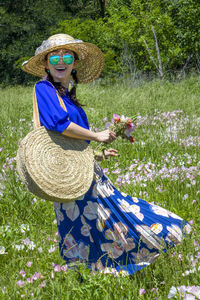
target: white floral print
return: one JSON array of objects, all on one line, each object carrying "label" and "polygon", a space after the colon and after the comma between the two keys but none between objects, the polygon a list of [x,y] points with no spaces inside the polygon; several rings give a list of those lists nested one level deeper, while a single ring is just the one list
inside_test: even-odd
[{"label": "white floral print", "polygon": [[107,252],[110,257],[113,258],[117,258],[122,255],[124,251],[127,252],[135,248],[135,244],[133,238],[126,237],[128,232],[128,228],[123,223],[119,222],[120,223],[116,223],[112,226],[114,227],[114,231],[110,229],[106,230],[105,235],[105,237],[109,240],[113,240],[113,243],[105,243],[101,244],[101,250]]},{"label": "white floral print", "polygon": [[163,229],[163,228],[162,224],[158,223],[155,223],[151,225],[150,228],[155,234],[159,234]]},{"label": "white floral print", "polygon": [[184,232],[188,234],[191,232],[192,228],[190,225],[191,224],[186,224],[183,229]]},{"label": "white floral print", "polygon": [[101,198],[111,197],[109,196],[114,195],[114,189],[112,185],[109,181],[106,181],[101,183],[101,182],[96,184],[96,191],[97,195],[103,197]]},{"label": "white floral print", "polygon": [[167,229],[169,232],[166,238],[167,241],[172,242],[176,244],[179,244],[180,243],[182,239],[183,233],[180,227],[174,224],[170,225],[172,226],[167,226]]},{"label": "white floral print", "polygon": [[67,234],[67,235],[64,240],[64,244],[66,247],[63,252],[64,256],[71,259],[79,259],[84,261],[88,259],[89,253],[89,246],[86,246],[83,242],[77,243],[74,238],[71,234]]},{"label": "white floral print", "polygon": [[133,202],[138,203],[139,201],[139,199],[135,197],[132,197]]},{"label": "white floral print", "polygon": [[97,229],[101,232],[102,232],[105,227],[105,221],[109,219],[111,213],[109,209],[104,208],[102,204],[92,203],[94,202],[88,201],[87,204],[87,206],[85,206],[83,214],[87,219],[92,220],[97,219],[96,224]]},{"label": "white floral print", "polygon": [[159,255],[159,253],[155,252],[151,252],[147,249],[146,248],[142,248],[139,252],[136,253],[132,252],[131,255],[132,253],[134,263],[140,266],[144,265],[148,265],[152,263]]},{"label": "white floral print", "polygon": [[90,232],[91,228],[92,227],[88,224],[87,223],[84,217],[82,215],[81,217],[81,221],[83,225],[81,228],[81,234],[84,236],[88,236],[90,240],[90,242],[94,242],[93,238],[92,237]]},{"label": "white floral print", "polygon": [[147,245],[149,249],[153,249],[154,248],[160,250],[164,248],[166,246],[162,238],[160,237],[151,230],[151,228],[146,225],[136,225],[135,227],[136,229],[139,233],[140,239]]},{"label": "white floral print", "polygon": [[118,200],[120,204],[119,206],[121,209],[121,210],[127,213],[132,213],[141,221],[143,220],[144,216],[140,211],[140,207],[139,206],[134,204],[130,205],[125,199],[120,200],[119,198]]},{"label": "white floral print", "polygon": [[58,203],[54,202],[54,208],[56,216],[57,224],[58,225],[60,225],[60,221],[61,223],[64,219],[64,216],[62,212],[60,211],[60,207],[61,207],[60,203]]},{"label": "white floral print", "polygon": [[162,208],[161,207],[154,204],[151,204],[151,207],[154,213],[158,215],[161,215],[168,218],[169,217],[169,213],[166,209]]},{"label": "white floral print", "polygon": [[171,212],[161,207],[154,204],[151,204],[151,207],[154,213],[158,215],[161,215],[165,217],[169,217],[179,220],[183,220],[182,218]]},{"label": "white floral print", "polygon": [[173,213],[169,211],[168,210],[168,215],[173,218],[180,220],[184,220],[182,218]]},{"label": "white floral print", "polygon": [[63,203],[62,206],[63,210],[67,213],[66,214],[71,221],[74,221],[79,217],[80,213],[78,205],[77,206],[76,201],[71,201],[73,202]]}]

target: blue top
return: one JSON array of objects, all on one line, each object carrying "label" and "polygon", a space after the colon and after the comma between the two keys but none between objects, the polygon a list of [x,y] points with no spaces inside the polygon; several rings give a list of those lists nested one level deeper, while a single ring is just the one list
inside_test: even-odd
[{"label": "blue top", "polygon": [[86,129],[90,129],[89,128],[88,120],[86,114],[82,108],[77,107],[73,101],[69,98],[69,94],[67,89],[65,96],[61,96],[66,107],[67,113],[60,105],[59,100],[54,87],[49,82],[44,80],[45,81],[40,81],[36,84],[35,89],[38,107],[41,126],[45,126],[46,129],[56,131],[62,133],[69,125],[72,122]]}]

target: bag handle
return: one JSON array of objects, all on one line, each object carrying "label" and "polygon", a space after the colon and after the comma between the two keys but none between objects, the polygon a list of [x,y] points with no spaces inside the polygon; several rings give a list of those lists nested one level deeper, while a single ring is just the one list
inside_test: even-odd
[{"label": "bag handle", "polygon": [[[38,129],[41,126],[39,117],[39,113],[37,100],[36,96],[35,87],[34,85],[33,96],[33,121],[34,129]],[[49,82],[52,86],[56,92],[60,105],[67,113],[67,110],[63,100],[61,97],[58,93],[55,87]]]}]

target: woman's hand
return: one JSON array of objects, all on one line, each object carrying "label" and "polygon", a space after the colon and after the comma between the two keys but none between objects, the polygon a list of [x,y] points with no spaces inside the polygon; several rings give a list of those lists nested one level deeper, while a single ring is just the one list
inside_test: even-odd
[{"label": "woman's hand", "polygon": [[119,152],[115,149],[111,148],[109,149],[105,149],[102,151],[98,151],[94,152],[95,156],[95,158],[97,161],[101,161],[105,158],[106,159],[108,159],[109,156],[115,156],[115,157],[119,155],[117,153]]},{"label": "woman's hand", "polygon": [[105,159],[106,159],[110,156],[115,156],[115,157],[119,155],[117,153],[119,152],[115,149],[111,148],[109,149],[105,149],[104,152]]},{"label": "woman's hand", "polygon": [[107,129],[107,130],[99,132],[96,132],[96,136],[95,141],[100,142],[110,143],[114,141],[116,139],[116,135],[115,132],[111,131]]}]

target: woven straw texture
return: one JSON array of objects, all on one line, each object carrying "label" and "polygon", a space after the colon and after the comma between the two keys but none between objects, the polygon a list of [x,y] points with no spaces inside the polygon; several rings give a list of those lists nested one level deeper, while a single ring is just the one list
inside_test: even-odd
[{"label": "woven straw texture", "polygon": [[77,40],[70,36],[66,34],[59,34],[51,36],[48,40],[43,41],[42,45],[36,49],[35,55],[27,61],[22,64],[22,70],[33,75],[40,77],[47,75],[45,71],[45,58],[47,54],[51,52],[59,49],[63,49],[70,50],[76,53],[78,57],[78,63],[76,67],[78,82],[81,83],[87,83],[91,82],[97,78],[98,78],[102,71],[104,63],[104,56],[100,49],[95,45],[90,43],[86,43],[80,40]]},{"label": "woven straw texture", "polygon": [[20,176],[30,192],[39,197],[48,200],[58,202],[69,202],[81,197],[87,192],[92,182],[94,171],[94,161],[93,150],[89,147],[87,142],[80,140],[71,139],[53,131],[46,130],[45,127],[41,127],[28,133],[26,137],[19,142],[19,146],[17,154],[17,169]]}]

